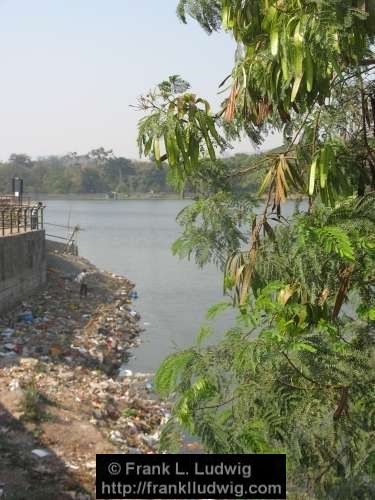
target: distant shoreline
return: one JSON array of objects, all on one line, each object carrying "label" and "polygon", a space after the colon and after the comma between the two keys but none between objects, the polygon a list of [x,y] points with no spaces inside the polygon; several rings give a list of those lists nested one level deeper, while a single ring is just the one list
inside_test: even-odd
[{"label": "distant shoreline", "polygon": [[24,193],[28,196],[37,201],[50,200],[94,201],[108,201],[145,200],[192,200],[194,195],[186,195],[182,197],[175,194],[163,193],[154,194],[144,193],[134,194],[127,196],[120,196],[116,198],[110,197],[104,193],[84,193],[64,194],[30,193]]},{"label": "distant shoreline", "polygon": [[[36,201],[60,200],[64,201],[124,201],[128,200],[132,201],[136,200],[140,201],[157,200],[181,200],[179,201],[188,200],[194,200],[195,198],[193,194],[188,194],[183,197],[173,193],[162,193],[154,194],[144,193],[134,194],[127,196],[121,196],[117,198],[110,197],[104,193],[86,193],[64,194],[31,193],[25,193],[25,195]],[[293,193],[288,196],[288,201],[294,201],[298,200],[302,201],[307,200],[307,197],[302,197]],[[258,197],[259,201],[266,200],[265,196]]]}]

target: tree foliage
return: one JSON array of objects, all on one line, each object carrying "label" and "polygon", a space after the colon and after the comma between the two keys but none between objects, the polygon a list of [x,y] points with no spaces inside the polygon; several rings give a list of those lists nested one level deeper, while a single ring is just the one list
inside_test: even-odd
[{"label": "tree foliage", "polygon": [[[375,99],[374,72],[375,2],[371,0],[180,0],[177,13],[183,22],[193,17],[208,32],[224,29],[237,41],[235,66],[221,84],[226,96],[219,111],[213,112],[206,100],[191,93],[187,83],[175,75],[140,100],[140,106],[146,113],[139,126],[140,152],[155,155],[159,163],[167,162],[173,181],[180,186],[187,182],[200,186],[201,199],[177,216],[184,230],[172,249],[181,256],[194,257],[200,265],[212,260],[224,269],[224,290],[228,301],[210,309],[210,317],[231,306],[238,313],[235,325],[223,333],[220,343],[206,345],[213,328],[202,326],[196,346],[167,358],[157,373],[156,384],[161,393],[174,399],[174,411],[162,437],[161,448],[170,446],[179,430],[187,431],[200,439],[207,453],[266,453],[274,451],[287,453],[290,498],[372,498],[374,466],[374,369],[375,269],[374,211],[375,199]],[[232,168],[219,159],[220,152],[244,133],[259,145],[270,128],[283,132],[284,147],[251,159],[246,166]],[[298,194],[304,199],[306,208],[286,218],[285,202]],[[258,181],[258,193],[263,205],[259,212],[247,190],[249,176]],[[159,155],[160,140],[166,145]]]},{"label": "tree foliage", "polygon": [[21,176],[24,180],[24,186],[27,192],[32,193],[61,194],[71,194],[106,193],[117,192],[130,195],[147,193],[151,191],[155,193],[173,193],[173,189],[167,183],[167,172],[165,168],[157,168],[155,163],[149,162],[132,160],[122,157],[117,157],[102,148],[98,148],[84,155],[73,153],[63,156],[55,156],[41,157],[33,161],[28,156],[15,154],[10,157],[8,162],[0,163],[0,178],[1,192],[8,194],[12,191],[11,181],[14,176]]}]

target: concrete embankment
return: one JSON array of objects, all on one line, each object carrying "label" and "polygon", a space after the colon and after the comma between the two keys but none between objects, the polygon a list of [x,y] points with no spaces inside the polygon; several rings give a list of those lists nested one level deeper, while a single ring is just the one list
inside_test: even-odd
[{"label": "concrete embankment", "polygon": [[[123,277],[100,271],[87,261],[79,257],[61,254],[59,246],[50,244],[47,257],[48,277],[46,286],[0,317],[0,499],[2,492],[9,498],[65,499],[73,498],[82,500],[94,498],[95,468],[95,454],[100,453],[155,453],[161,425],[168,419],[168,405],[160,402],[152,392],[152,374],[134,374],[123,371],[122,377],[118,377],[118,371],[129,348],[136,346],[140,341],[141,328],[133,305],[128,297],[134,285]],[[79,286],[73,279],[83,267],[91,272],[88,282],[89,293],[86,299],[79,297]]]},{"label": "concrete embankment", "polygon": [[43,230],[36,230],[14,234],[10,234],[0,237],[0,312],[5,311],[18,302],[20,298],[38,288],[46,282],[46,260],[45,235]]}]

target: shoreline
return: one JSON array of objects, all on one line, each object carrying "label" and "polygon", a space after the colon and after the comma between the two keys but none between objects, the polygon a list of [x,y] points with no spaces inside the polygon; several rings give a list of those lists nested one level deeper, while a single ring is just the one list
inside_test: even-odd
[{"label": "shoreline", "polygon": [[75,194],[58,194],[36,193],[25,193],[25,195],[29,196],[37,201],[41,200],[46,201],[50,200],[73,201],[132,201],[137,200],[141,201],[158,200],[194,200],[194,195],[187,195],[183,197],[173,193],[169,194],[166,193],[154,194],[141,193],[127,196],[120,196],[116,199],[108,196],[104,193],[95,193],[91,194],[87,193]]},{"label": "shoreline", "polygon": [[[159,201],[194,201],[198,198],[193,194],[188,194],[183,197],[176,194],[163,194],[163,193],[151,195],[146,193],[141,193],[137,195],[123,196],[115,199],[109,197],[105,194],[101,193],[93,194],[56,194],[34,193],[26,193],[27,196],[31,196],[36,201],[103,201],[115,201],[119,202],[124,201],[148,201],[152,200]],[[304,201],[308,201],[308,196],[304,197],[298,194],[290,193],[285,203],[289,202]],[[256,198],[260,202],[265,202],[267,197],[262,195]],[[248,193],[252,196],[256,196],[256,193]]]},{"label": "shoreline", "polygon": [[[3,492],[11,497],[25,492],[33,498],[49,498],[50,490],[60,499],[78,498],[82,500],[95,498],[95,454],[100,453],[155,453],[161,427],[169,417],[169,406],[156,398],[152,391],[152,374],[133,374],[125,369],[118,378],[118,370],[123,363],[129,349],[139,344],[142,331],[137,315],[128,296],[134,285],[128,279],[98,269],[82,257],[61,254],[58,244],[48,242],[48,281],[46,286],[18,306],[0,317],[0,452],[2,456],[0,467],[0,482],[4,479]],[[92,272],[88,282],[89,294],[87,299],[79,299],[79,287],[73,277],[84,268]],[[20,319],[25,311],[32,311],[33,322],[28,323]]]}]

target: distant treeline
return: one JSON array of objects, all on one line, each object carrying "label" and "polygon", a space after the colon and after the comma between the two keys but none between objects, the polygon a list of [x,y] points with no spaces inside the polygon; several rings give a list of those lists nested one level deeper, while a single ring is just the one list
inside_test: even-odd
[{"label": "distant treeline", "polygon": [[[0,193],[10,193],[12,188],[12,178],[16,176],[24,179],[25,192],[32,193],[61,194],[80,194],[111,193],[115,192],[130,195],[151,193],[160,194],[173,194],[175,190],[167,183],[167,168],[158,168],[154,162],[132,160],[122,157],[116,157],[111,150],[97,148],[84,155],[70,153],[64,156],[53,156],[41,157],[35,160],[25,154],[12,154],[7,162],[0,163]],[[248,165],[254,160],[254,155],[238,154],[221,161],[230,169],[237,169]],[[256,175],[242,179],[238,187],[251,191],[255,191],[257,183]]]}]

